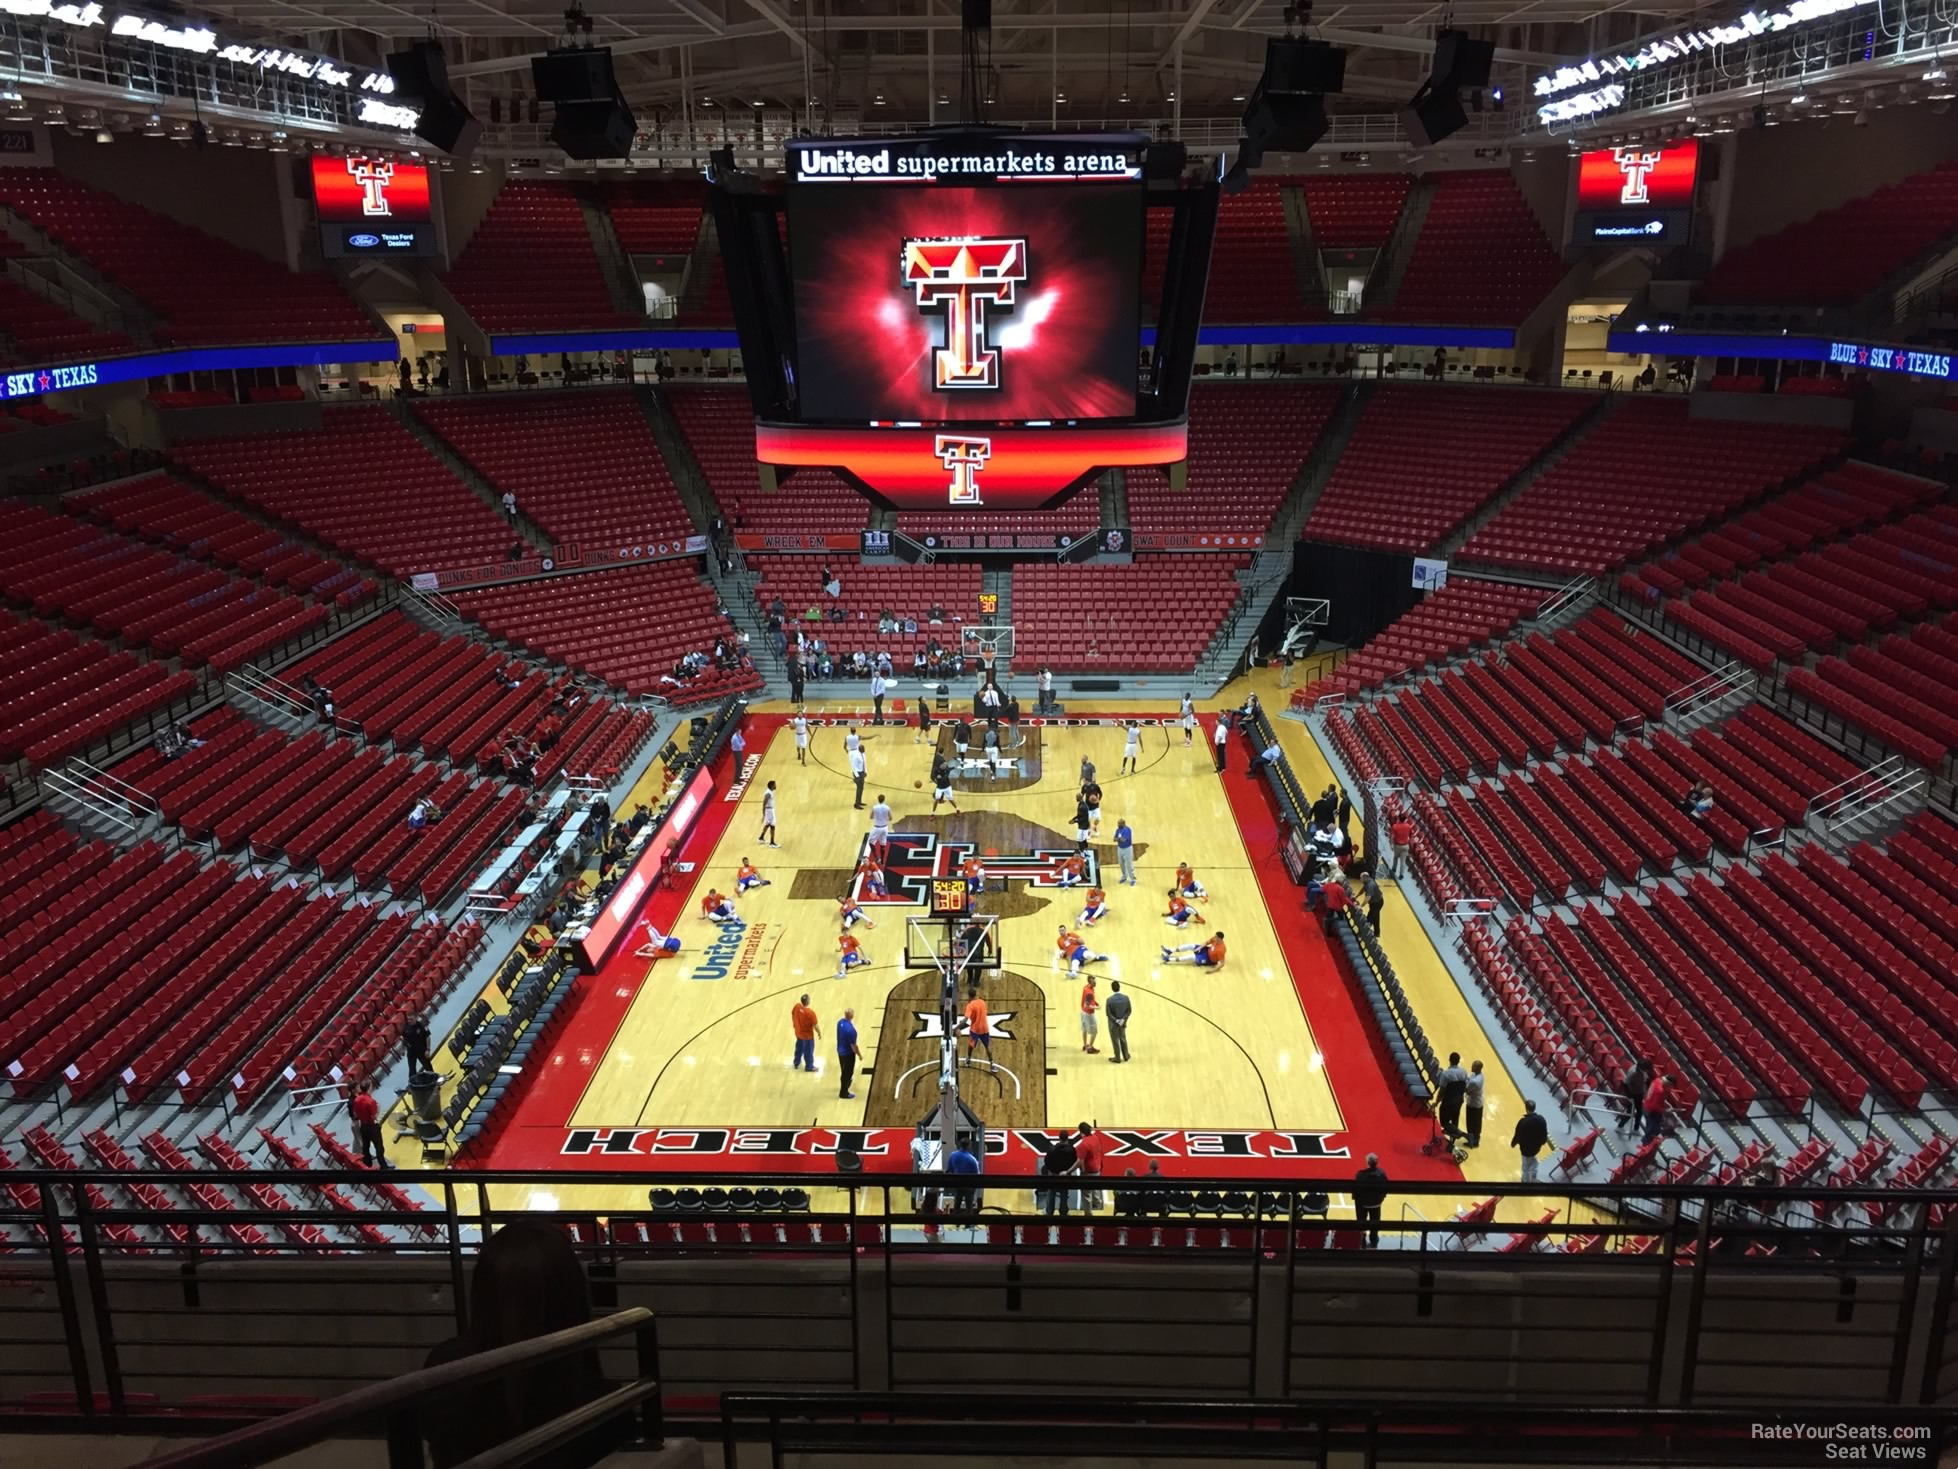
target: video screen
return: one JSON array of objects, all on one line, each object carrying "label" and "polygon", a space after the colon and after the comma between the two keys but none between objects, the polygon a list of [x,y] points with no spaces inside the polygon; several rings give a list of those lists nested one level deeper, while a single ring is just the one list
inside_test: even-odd
[{"label": "video screen", "polygon": [[433,254],[434,237],[431,225],[431,188],[427,167],[369,158],[320,156],[312,160],[314,194],[324,253],[330,257],[369,254]]},{"label": "video screen", "polygon": [[1124,419],[1136,414],[1142,201],[1139,183],[1079,185],[1013,182],[978,185],[853,184],[791,188],[788,241],[795,297],[796,373],[804,421],[905,422]]}]

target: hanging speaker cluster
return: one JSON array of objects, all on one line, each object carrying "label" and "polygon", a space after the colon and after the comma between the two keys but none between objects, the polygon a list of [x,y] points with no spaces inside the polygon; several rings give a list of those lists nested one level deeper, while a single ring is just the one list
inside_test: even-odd
[{"label": "hanging speaker cluster", "polygon": [[532,59],[533,81],[539,98],[554,105],[554,117],[550,139],[570,157],[581,160],[629,157],[636,130],[635,119],[616,82],[610,48],[575,46],[553,50]]},{"label": "hanging speaker cluster", "polygon": [[387,69],[400,95],[413,100],[421,113],[414,130],[415,134],[450,156],[460,158],[473,151],[483,127],[449,84],[445,55],[439,42],[425,39],[387,57]]},{"label": "hanging speaker cluster", "polygon": [[[1249,171],[1260,166],[1267,151],[1305,152],[1315,145],[1330,128],[1325,96],[1338,93],[1343,86],[1346,51],[1329,43],[1289,36],[1267,38],[1264,68],[1246,101],[1238,157],[1222,183],[1226,191],[1236,193],[1249,185]],[[1288,24],[1294,19],[1292,11],[1287,12]]]},{"label": "hanging speaker cluster", "polygon": [[1481,92],[1488,87],[1495,43],[1476,39],[1457,29],[1444,29],[1437,33],[1435,54],[1430,74],[1407,105],[1398,112],[1409,141],[1422,148],[1438,143],[1467,125],[1464,95],[1472,96],[1479,112]]}]

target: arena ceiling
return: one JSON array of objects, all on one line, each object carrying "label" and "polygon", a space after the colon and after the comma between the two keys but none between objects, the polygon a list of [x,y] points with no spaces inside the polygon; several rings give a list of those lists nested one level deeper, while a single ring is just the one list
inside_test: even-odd
[{"label": "arena ceiling", "polygon": [[[815,126],[877,128],[959,120],[960,20],[955,0],[589,0],[593,42],[612,47],[626,94],[643,126],[719,117],[730,128],[742,109],[759,109]],[[995,0],[988,81],[992,121],[1130,126],[1234,119],[1260,68],[1265,38],[1285,33],[1284,0]],[[1498,43],[1496,82],[1513,96],[1526,96],[1526,71],[1667,28],[1696,13],[1695,7],[1658,0],[1455,0],[1453,7],[1424,0],[1320,0],[1311,33],[1350,50],[1342,112],[1386,111],[1405,99],[1427,70],[1436,27],[1449,22]],[[355,60],[375,60],[395,44],[432,32],[444,39],[458,87],[478,112],[530,96],[528,57],[560,41],[564,0],[442,0],[427,5],[384,0],[218,0],[194,8],[254,32],[289,36]]]}]

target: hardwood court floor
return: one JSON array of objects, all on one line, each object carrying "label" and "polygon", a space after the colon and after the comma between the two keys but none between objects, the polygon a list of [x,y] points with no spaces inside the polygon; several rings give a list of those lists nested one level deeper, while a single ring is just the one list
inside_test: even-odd
[{"label": "hardwood court floor", "polygon": [[[1163,1171],[1212,1176],[1325,1177],[1335,1188],[1375,1149],[1395,1179],[1514,1179],[1517,1158],[1506,1146],[1521,1095],[1407,904],[1389,883],[1384,942],[1430,1035],[1490,1063],[1484,1145],[1464,1169],[1418,1154],[1428,1124],[1397,1111],[1366,1021],[1277,860],[1274,824],[1235,744],[1227,776],[1213,772],[1206,721],[1187,751],[1179,727],[1146,723],[1139,771],[1120,772],[1124,736],[1113,726],[1043,728],[1037,769],[1028,780],[959,780],[960,813],[930,814],[928,753],[908,726],[866,726],[866,805],[887,794],[900,832],[1007,854],[1070,845],[1079,759],[1093,758],[1106,798],[1098,843],[1113,914],[1083,936],[1108,961],[1090,966],[1102,1001],[1116,978],[1133,998],[1130,1065],[1111,1064],[1104,1024],[1099,1055],[1081,1052],[1078,979],[1068,976],[1054,949],[1055,924],[1077,918],[1078,895],[1016,879],[984,901],[1000,917],[1004,970],[989,990],[1001,1071],[962,1069],[962,1096],[994,1129],[1060,1129],[1079,1121],[1182,1141]],[[809,759],[797,762],[783,704],[758,706],[749,720],[750,756],[760,760],[738,802],[715,799],[681,853],[696,870],[649,901],[646,914],[684,941],[678,959],[633,959],[630,945],[596,977],[529,1096],[486,1160],[495,1168],[831,1171],[838,1141],[865,1148],[870,1169],[904,1167],[903,1120],[918,1110],[934,1048],[931,985],[899,968],[909,907],[872,908],[876,929],[856,928],[871,965],[836,979],[837,895],[860,854],[868,813],[854,811],[843,738],[852,706],[812,702]],[[1160,963],[1160,944],[1194,938],[1162,924],[1165,894],[1178,860],[1188,860],[1211,892],[1202,931],[1226,930],[1231,957],[1221,973]],[[496,1207],[643,1208],[644,1190],[580,1186],[496,1190]],[[743,931],[726,934],[700,916],[698,900],[711,884],[727,894],[744,855],[771,883],[736,900]],[[791,1071],[790,1007],[805,992],[822,1020],[818,1074]],[[1279,737],[1307,789],[1322,789],[1332,774],[1309,730],[1280,719]],[[864,1056],[851,1101],[838,1096],[833,1024],[852,1007]],[[1139,886],[1118,887],[1111,834],[1121,815],[1135,828]],[[1199,709],[1231,708],[1253,687],[1276,708],[1286,695],[1270,672],[1253,674]],[[758,842],[761,790],[777,782],[780,848]],[[1272,1137],[1323,1135],[1329,1157],[1299,1160]],[[1536,1218],[1568,1196],[1505,1204],[1503,1222]],[[1460,1206],[1484,1196],[1465,1181]],[[1434,1199],[1431,1218],[1456,1207]]]}]

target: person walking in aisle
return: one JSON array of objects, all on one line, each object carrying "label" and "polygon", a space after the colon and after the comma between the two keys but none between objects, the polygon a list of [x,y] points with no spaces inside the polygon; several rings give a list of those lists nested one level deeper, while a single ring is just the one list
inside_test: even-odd
[{"label": "person walking in aisle", "polygon": [[1215,768],[1218,773],[1223,773],[1226,767],[1227,748],[1230,731],[1229,717],[1227,713],[1219,713],[1213,736]]},{"label": "person walking in aisle", "polygon": [[349,1112],[354,1124],[355,1138],[360,1149],[362,1162],[377,1166],[387,1166],[378,1102],[373,1095],[372,1081],[362,1080],[349,1103]]},{"label": "person walking in aisle", "polygon": [[806,766],[809,741],[809,726],[806,718],[799,710],[792,721],[797,763]]},{"label": "person walking in aisle", "polygon": [[1477,1148],[1481,1140],[1485,1086],[1484,1063],[1479,1059],[1471,1064],[1464,1091],[1465,1128],[1467,1147]]},{"label": "person walking in aisle", "polygon": [[1549,1131],[1547,1121],[1537,1112],[1534,1100],[1525,1100],[1524,1113],[1518,1120],[1512,1138],[1512,1145],[1517,1148],[1521,1157],[1521,1181],[1528,1183],[1538,1180],[1538,1155],[1549,1144]]},{"label": "person walking in aisle", "polygon": [[1366,1166],[1356,1173],[1352,1190],[1358,1224],[1367,1231],[1368,1248],[1379,1248],[1379,1226],[1389,1177],[1380,1166],[1377,1153],[1369,1153],[1366,1158]]},{"label": "person walking in aisle", "polygon": [[1668,1073],[1656,1076],[1645,1092],[1642,1105],[1644,1116],[1643,1142],[1649,1144],[1659,1137],[1664,1129],[1670,1090],[1676,1079]]},{"label": "person walking in aisle", "polygon": [[887,689],[886,681],[881,671],[874,671],[871,676],[870,690],[873,706],[873,723],[880,726],[883,722],[883,702]]},{"label": "person walking in aisle", "polygon": [[835,1038],[837,1047],[840,1078],[839,1099],[854,1100],[851,1083],[860,1055],[857,1029],[854,1023],[854,1008],[846,1008],[836,1028]]},{"label": "person walking in aisle", "polygon": [[860,745],[849,750],[848,755],[855,791],[853,809],[864,810],[863,794],[867,771],[867,762],[865,754]]},{"label": "person walking in aisle", "polygon": [[1367,922],[1376,938],[1381,935],[1381,916],[1384,905],[1383,892],[1371,870],[1362,869],[1360,882],[1361,896],[1365,903]]},{"label": "person walking in aisle", "polygon": [[813,1073],[816,1069],[815,1043],[821,1034],[817,1014],[809,1005],[809,994],[802,994],[791,1012],[794,1046],[792,1069],[807,1069]]},{"label": "person walking in aisle", "polygon": [[1129,1046],[1125,1035],[1131,1012],[1131,999],[1122,989],[1121,982],[1111,980],[1111,992],[1104,1006],[1104,1011],[1107,1019],[1112,1052],[1111,1062],[1120,1063],[1130,1059]]},{"label": "person walking in aisle", "polygon": [[1141,739],[1139,723],[1132,719],[1127,722],[1125,733],[1125,745],[1119,773],[1137,773]]},{"label": "person walking in aisle", "polygon": [[1397,812],[1388,821],[1387,839],[1382,843],[1384,858],[1383,875],[1397,879],[1401,876],[1404,856],[1407,852],[1413,835],[1413,822],[1405,812]]},{"label": "person walking in aisle", "polygon": [[1620,1132],[1628,1131],[1638,1126],[1642,1113],[1644,1096],[1653,1079],[1653,1068],[1649,1060],[1643,1057],[1637,1057],[1629,1074],[1623,1080],[1623,1091],[1627,1104],[1619,1119],[1618,1128]]},{"label": "person walking in aisle", "polygon": [[1133,848],[1133,833],[1125,818],[1119,819],[1114,835],[1114,840],[1121,874],[1120,882],[1126,885],[1135,886],[1136,882]]},{"label": "person walking in aisle", "polygon": [[762,814],[763,823],[759,838],[770,848],[778,847],[776,826],[777,804],[776,781],[770,780],[766,784],[763,794]]}]

